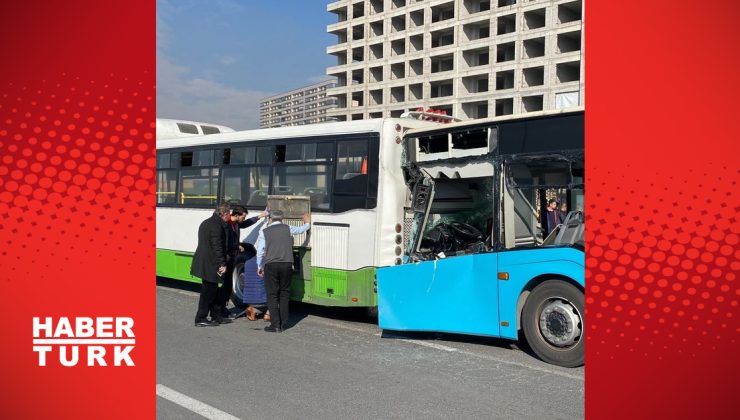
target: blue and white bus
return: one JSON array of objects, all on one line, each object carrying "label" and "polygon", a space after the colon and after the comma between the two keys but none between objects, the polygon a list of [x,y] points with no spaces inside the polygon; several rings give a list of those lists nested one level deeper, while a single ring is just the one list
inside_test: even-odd
[{"label": "blue and white bus", "polygon": [[[582,366],[584,359],[584,294],[585,286],[583,221],[584,191],[584,111],[580,108],[574,110],[536,113],[409,130],[404,137],[405,153],[402,167],[409,194],[403,226],[397,226],[402,257],[394,265],[377,269],[379,325],[383,330],[444,332],[518,339],[521,332],[535,353],[546,362],[569,367]],[[567,205],[569,211],[555,230],[544,238],[539,221],[548,201],[554,199]]]}]

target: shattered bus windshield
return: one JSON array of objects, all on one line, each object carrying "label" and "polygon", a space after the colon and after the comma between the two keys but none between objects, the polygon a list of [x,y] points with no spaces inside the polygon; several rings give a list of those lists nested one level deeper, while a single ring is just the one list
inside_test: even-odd
[{"label": "shattered bus windshield", "polygon": [[435,195],[430,208],[429,213],[420,244],[420,252],[444,256],[481,252],[490,248],[490,233],[492,229],[492,215],[493,181],[491,177],[448,180],[436,180],[435,185]]},{"label": "shattered bus windshield", "polygon": [[[418,152],[408,154],[404,166],[407,183],[412,194],[413,206],[407,213],[406,246],[408,259],[417,261],[524,247],[563,245],[583,246],[584,174],[583,149],[548,150],[544,141],[532,146],[506,147],[522,152],[502,154],[496,147],[508,139],[498,138],[499,126],[487,128],[446,133],[438,132],[409,139],[408,150]],[[455,145],[474,144],[466,156],[454,151]],[[526,144],[527,138],[518,132],[516,140]],[[417,194],[419,185],[423,185],[422,194]],[[438,152],[450,149],[448,156]],[[428,155],[429,149],[439,153]]]}]

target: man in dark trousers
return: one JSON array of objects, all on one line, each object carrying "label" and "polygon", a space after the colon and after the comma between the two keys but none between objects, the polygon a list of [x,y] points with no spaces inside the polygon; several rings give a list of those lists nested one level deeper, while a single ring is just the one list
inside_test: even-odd
[{"label": "man in dark trousers", "polygon": [[[217,303],[219,286],[223,284],[225,274],[227,270],[227,234],[228,222],[231,218],[229,205],[223,204],[217,207],[213,215],[201,223],[198,230],[198,242],[191,266],[191,275],[202,279],[202,286],[195,321],[195,327],[215,326],[223,323],[229,323],[233,320],[222,317],[222,308]],[[211,317],[208,321],[209,312]]]},{"label": "man in dark trousers", "polygon": [[263,276],[268,300],[268,309],[271,315],[271,324],[263,329],[269,332],[281,332],[286,328],[289,317],[289,306],[291,279],[293,270],[293,240],[292,236],[306,232],[310,227],[308,214],[304,214],[303,218],[304,224],[299,227],[293,227],[283,224],[283,212],[279,210],[269,212],[270,225],[259,233],[256,245],[257,255],[258,275]]},{"label": "man in dark trousers", "polygon": [[227,269],[223,276],[223,285],[218,290],[216,305],[220,307],[222,312],[221,315],[224,319],[234,319],[236,315],[227,309],[227,303],[231,296],[233,287],[233,272],[235,259],[240,251],[240,230],[255,224],[258,220],[266,215],[266,211],[247,219],[247,210],[244,206],[233,204],[230,207],[230,218],[227,223],[226,234],[227,232]]}]

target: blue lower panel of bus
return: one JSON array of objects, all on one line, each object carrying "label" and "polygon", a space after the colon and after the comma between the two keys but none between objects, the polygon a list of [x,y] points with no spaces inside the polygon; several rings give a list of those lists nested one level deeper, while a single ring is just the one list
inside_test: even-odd
[{"label": "blue lower panel of bus", "polygon": [[[523,302],[520,298],[525,290],[544,280],[559,278],[584,286],[584,252],[573,248],[539,248],[460,256],[377,269],[379,326],[383,329],[406,331],[431,331],[502,337],[517,339],[518,317]],[[497,272],[506,272],[509,276],[508,280],[498,280]]]},{"label": "blue lower panel of bus", "polygon": [[497,256],[493,253],[483,254],[469,255],[382,268],[377,269],[379,325],[381,329],[402,330],[433,331],[499,336],[496,274]]}]

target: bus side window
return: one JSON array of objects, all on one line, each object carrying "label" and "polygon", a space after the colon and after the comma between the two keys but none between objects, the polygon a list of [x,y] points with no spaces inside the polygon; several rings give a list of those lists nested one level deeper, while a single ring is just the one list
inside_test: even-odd
[{"label": "bus side window", "polygon": [[368,167],[369,163],[368,140],[339,142],[336,163],[336,176],[334,184],[334,212],[340,212],[360,208],[366,208],[367,204],[366,201],[368,193]]},{"label": "bus side window", "polygon": [[176,192],[178,171],[175,169],[166,169],[162,170],[157,170],[157,189],[156,187],[157,204],[177,204],[177,199]]}]

